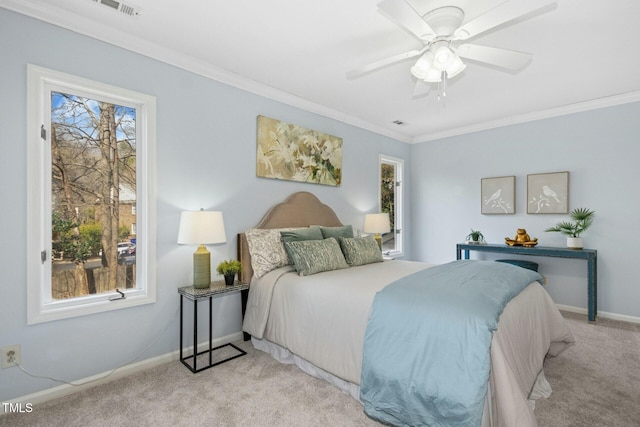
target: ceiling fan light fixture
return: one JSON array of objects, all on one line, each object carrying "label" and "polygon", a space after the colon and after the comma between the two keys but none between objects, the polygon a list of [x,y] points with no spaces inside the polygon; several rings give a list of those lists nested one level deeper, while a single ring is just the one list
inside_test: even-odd
[{"label": "ceiling fan light fixture", "polygon": [[422,80],[426,77],[428,73],[433,67],[433,53],[430,51],[425,52],[420,58],[411,69],[411,73],[418,79]]},{"label": "ceiling fan light fixture", "polygon": [[455,58],[454,59],[450,65],[446,70],[448,78],[452,78],[456,76],[462,72],[466,67],[466,66],[458,56],[454,54]]},{"label": "ceiling fan light fixture", "polygon": [[423,80],[426,76],[427,75],[426,71],[421,68],[416,64],[410,70],[413,76],[420,80]]},{"label": "ceiling fan light fixture", "polygon": [[453,62],[457,56],[453,52],[446,44],[446,42],[436,47],[435,46],[435,50],[433,63],[434,67],[442,71],[446,70]]},{"label": "ceiling fan light fixture", "polygon": [[[435,56],[431,48],[420,57],[420,58],[411,69],[411,74],[420,80],[422,80],[427,83],[438,83],[442,81],[442,74],[443,70],[435,66],[434,61]],[[451,53],[454,57],[459,60],[452,51]]]}]

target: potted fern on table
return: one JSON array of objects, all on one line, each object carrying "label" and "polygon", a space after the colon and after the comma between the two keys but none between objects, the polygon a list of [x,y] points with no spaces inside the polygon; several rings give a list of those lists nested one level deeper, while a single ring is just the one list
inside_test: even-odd
[{"label": "potted fern on table", "polygon": [[583,239],[579,236],[593,224],[595,212],[587,208],[576,208],[570,212],[570,217],[573,221],[562,221],[556,225],[545,230],[547,232],[558,232],[567,235],[567,247],[571,249],[583,249]]},{"label": "potted fern on table", "polygon": [[234,284],[236,274],[241,270],[241,265],[240,261],[236,260],[226,260],[219,263],[216,269],[217,273],[223,275],[225,279],[225,283],[228,287]]}]

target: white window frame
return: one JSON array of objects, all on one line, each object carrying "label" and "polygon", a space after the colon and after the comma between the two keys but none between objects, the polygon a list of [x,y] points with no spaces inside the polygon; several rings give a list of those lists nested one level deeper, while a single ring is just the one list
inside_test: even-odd
[{"label": "white window frame", "polygon": [[394,210],[395,246],[395,250],[387,251],[383,251],[383,255],[390,257],[398,257],[403,256],[404,249],[403,240],[403,205],[404,199],[403,192],[404,170],[404,160],[380,153],[378,167],[378,194],[379,212],[382,209],[380,184],[382,180],[382,172],[381,170],[382,164],[389,164],[395,166],[396,186],[394,193],[395,200],[394,203]]},{"label": "white window frame", "polygon": [[[156,193],[156,99],[152,96],[116,87],[29,64],[27,68],[28,85],[27,114],[28,193],[27,208],[27,272],[28,324],[32,324],[114,310],[156,302],[156,236],[157,232]],[[51,91],[74,94],[136,109],[136,168],[137,214],[136,289],[122,289],[127,297],[123,299],[109,300],[118,294],[106,293],[70,298],[66,300],[53,300],[51,296],[51,153],[50,149]],[[42,125],[46,131],[45,139],[40,138]]]}]

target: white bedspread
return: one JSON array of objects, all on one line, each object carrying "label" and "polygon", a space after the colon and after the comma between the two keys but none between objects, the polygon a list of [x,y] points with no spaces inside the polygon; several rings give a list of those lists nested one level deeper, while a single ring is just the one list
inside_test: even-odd
[{"label": "white bedspread", "polygon": [[[376,292],[401,277],[429,267],[428,264],[395,260],[301,277],[289,266],[277,269],[254,281],[251,285],[243,329],[255,338],[267,340],[285,348],[310,363],[347,382],[359,385],[364,338],[371,305]],[[535,426],[536,422],[528,398],[547,354],[556,355],[573,342],[573,338],[557,308],[541,285],[534,282],[508,304],[500,319],[498,330],[494,334],[491,351],[492,362],[489,389],[489,423],[494,426]]]},{"label": "white bedspread", "polygon": [[370,309],[375,293],[388,284],[405,275],[429,267],[425,264],[400,261],[390,261],[300,277],[289,267],[283,267],[267,274],[251,285],[243,329],[256,338],[265,338],[282,346],[310,362],[347,381],[359,384],[364,336]]}]

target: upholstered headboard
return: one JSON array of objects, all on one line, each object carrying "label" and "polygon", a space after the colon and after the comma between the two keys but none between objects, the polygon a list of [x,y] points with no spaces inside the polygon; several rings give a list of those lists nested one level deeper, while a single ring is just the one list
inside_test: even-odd
[{"label": "upholstered headboard", "polygon": [[[341,226],[343,225],[333,210],[328,206],[324,204],[314,195],[308,192],[297,192],[292,194],[282,202],[272,207],[254,228],[268,229],[294,227],[306,227],[312,225],[317,225],[329,227]],[[239,280],[246,283],[250,282],[253,272],[247,241],[244,233],[238,233],[238,258],[242,264],[242,269],[239,274]]]}]

